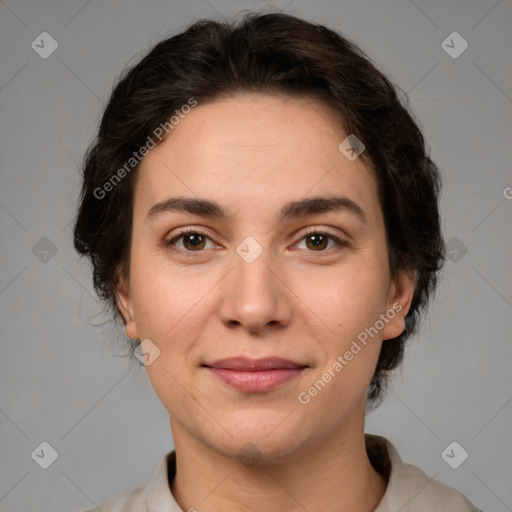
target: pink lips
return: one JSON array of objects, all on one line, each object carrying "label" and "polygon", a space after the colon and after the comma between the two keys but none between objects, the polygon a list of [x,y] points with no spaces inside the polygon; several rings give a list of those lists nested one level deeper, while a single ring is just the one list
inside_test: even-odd
[{"label": "pink lips", "polygon": [[300,375],[307,366],[298,364],[291,361],[276,357],[271,357],[260,359],[250,359],[241,357],[220,360],[213,363],[203,365],[216,377],[241,391],[250,392],[261,392],[271,390],[288,381]]}]

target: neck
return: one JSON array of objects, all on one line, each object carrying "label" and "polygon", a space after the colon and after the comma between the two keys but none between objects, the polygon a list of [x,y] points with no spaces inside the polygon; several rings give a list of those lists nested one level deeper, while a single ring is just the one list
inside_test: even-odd
[{"label": "neck", "polygon": [[211,512],[220,510],[241,511],[261,511],[270,512],[286,510],[292,512],[308,510],[325,510],[373,512],[385,493],[386,481],[371,465],[366,452],[364,436],[364,412],[362,422],[337,432],[332,436],[321,435],[321,441],[299,449],[284,462],[266,463],[260,459],[256,464],[246,464],[234,457],[222,454],[191,436],[177,424],[171,422],[176,449],[176,475],[171,484],[173,496],[183,510],[190,511]]}]

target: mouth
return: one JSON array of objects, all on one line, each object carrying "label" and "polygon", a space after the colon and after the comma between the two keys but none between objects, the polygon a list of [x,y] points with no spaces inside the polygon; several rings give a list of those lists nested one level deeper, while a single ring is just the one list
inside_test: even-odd
[{"label": "mouth", "polygon": [[309,367],[286,359],[274,357],[259,359],[240,358],[224,359],[203,365],[211,374],[225,383],[243,392],[262,392],[272,390],[302,374]]}]

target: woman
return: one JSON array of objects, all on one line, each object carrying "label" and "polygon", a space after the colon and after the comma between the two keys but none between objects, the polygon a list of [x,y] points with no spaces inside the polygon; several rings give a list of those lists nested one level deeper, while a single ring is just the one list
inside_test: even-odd
[{"label": "woman", "polygon": [[169,414],[175,450],[166,454],[151,481],[95,509],[104,511],[339,511],[477,511],[462,494],[428,477],[423,471],[402,461],[393,445],[385,438],[364,433],[365,409],[381,401],[388,373],[401,362],[406,339],[413,333],[433,291],[444,254],[438,207],[439,171],[426,152],[423,136],[391,84],[358,47],[335,32],[285,14],[251,14],[234,26],[204,20],[158,45],[120,79],[105,110],[97,139],[85,158],[81,202],[74,231],[76,249],[93,260],[95,289],[122,321],[155,390]]}]

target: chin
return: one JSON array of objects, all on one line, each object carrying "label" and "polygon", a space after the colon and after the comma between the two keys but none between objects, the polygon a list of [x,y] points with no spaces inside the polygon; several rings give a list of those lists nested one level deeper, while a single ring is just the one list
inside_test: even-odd
[{"label": "chin", "polygon": [[290,459],[299,448],[297,441],[291,442],[290,439],[276,439],[272,441],[268,439],[258,439],[254,441],[247,439],[241,439],[227,447],[227,451],[223,451],[223,454],[229,457],[237,459],[246,466],[266,466],[279,464],[285,462]]},{"label": "chin", "polygon": [[232,435],[226,435],[221,442],[212,442],[223,455],[235,458],[248,465],[263,465],[276,464],[286,460],[299,450],[305,440],[301,438],[307,434],[299,424],[298,426],[292,417],[293,413],[289,416],[277,412],[268,416],[265,421],[262,417],[261,411],[258,417],[251,415],[245,417],[242,422],[240,418],[237,422],[225,423],[226,430]]}]

